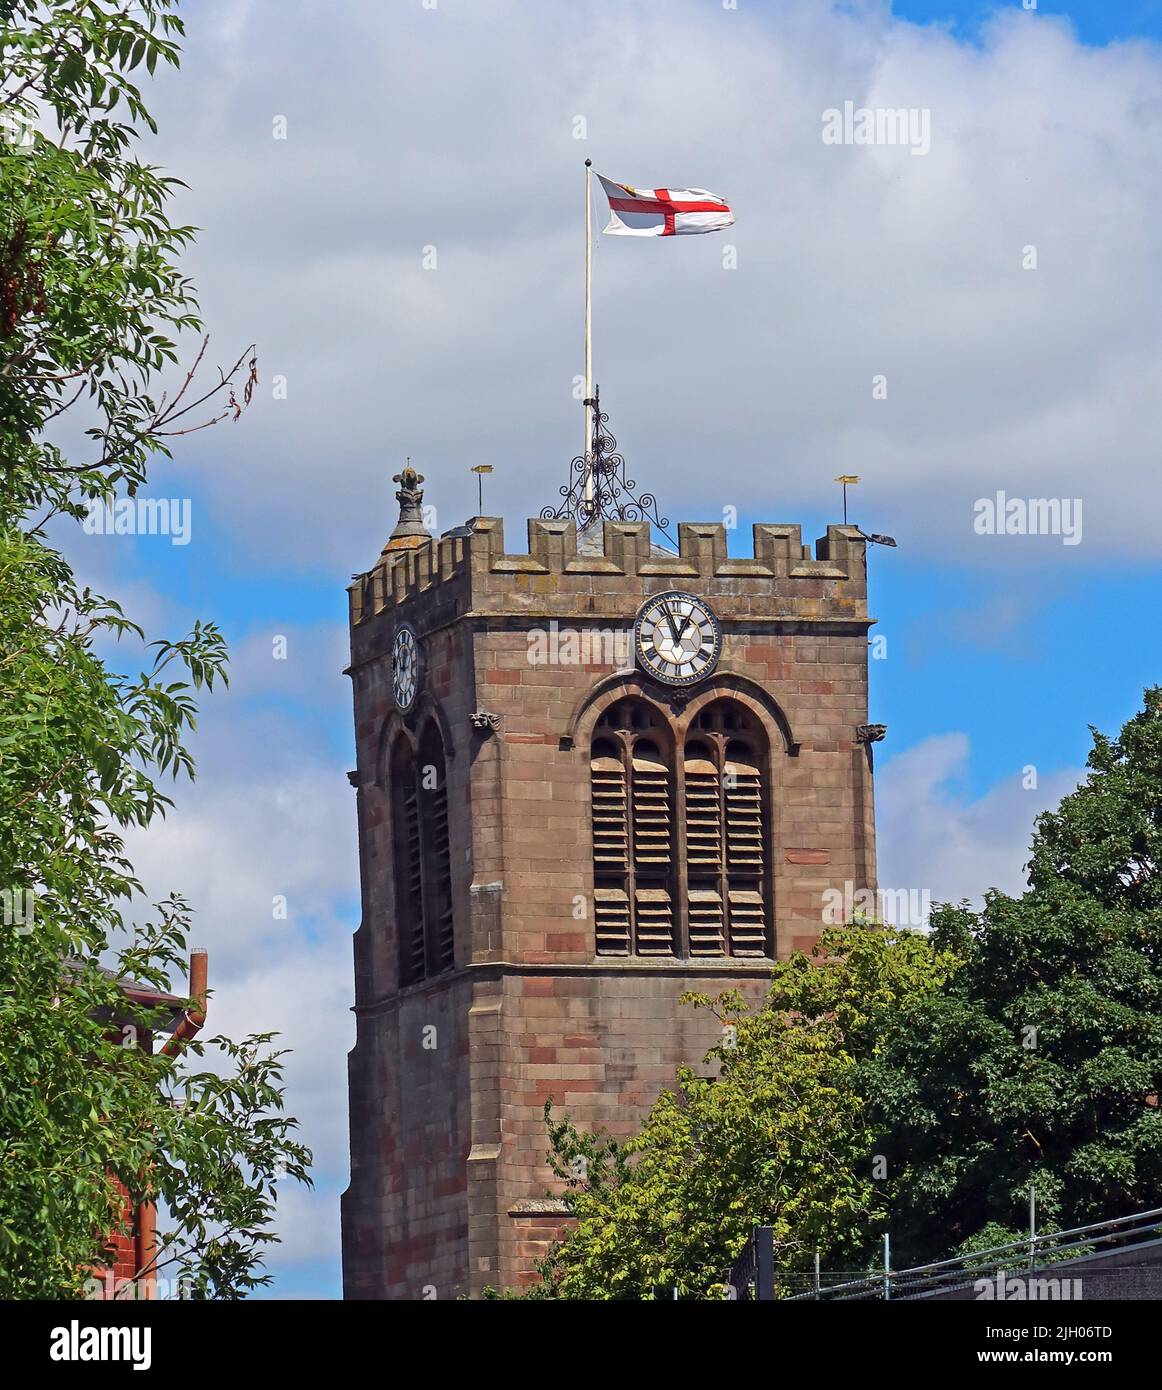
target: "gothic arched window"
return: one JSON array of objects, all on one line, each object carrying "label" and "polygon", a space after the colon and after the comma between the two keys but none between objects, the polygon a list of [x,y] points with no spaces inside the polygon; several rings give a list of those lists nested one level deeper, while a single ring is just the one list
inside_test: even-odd
[{"label": "gothic arched window", "polygon": [[400,983],[404,987],[454,967],[454,944],[446,771],[443,743],[436,723],[428,721],[415,752],[402,734],[396,741],[390,764],[391,792]]},{"label": "gothic arched window", "polygon": [[716,701],[698,714],[686,738],[683,767],[686,817],[686,880],[690,955],[762,956],[768,954],[767,905],[769,887],[764,777],[767,743],[762,728],[749,712],[730,701]]},{"label": "gothic arched window", "polygon": [[676,954],[675,911],[672,741],[658,714],[641,701],[624,701],[605,712],[595,729],[591,747],[591,774],[595,891],[594,915],[598,954],[619,955],[672,956]]},{"label": "gothic arched window", "polygon": [[770,888],[765,776],[767,741],[758,719],[732,700],[715,701],[696,717],[678,759],[672,731],[660,711],[642,700],[626,699],[606,710],[594,730],[591,745],[591,773],[596,949],[598,955],[720,957],[761,957],[769,954],[768,911]]}]

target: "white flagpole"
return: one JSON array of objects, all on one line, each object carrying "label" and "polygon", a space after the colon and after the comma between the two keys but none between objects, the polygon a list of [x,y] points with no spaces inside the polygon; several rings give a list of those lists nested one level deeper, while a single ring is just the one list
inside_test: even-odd
[{"label": "white flagpole", "polygon": [[[592,355],[592,329],[591,262],[592,240],[590,183],[592,161],[587,158],[585,164],[585,402],[591,401],[593,397]],[[584,432],[583,455],[585,462],[585,487],[584,494],[587,508],[591,509],[593,501],[593,482],[590,457],[592,438],[591,406],[587,403],[584,407]]]}]

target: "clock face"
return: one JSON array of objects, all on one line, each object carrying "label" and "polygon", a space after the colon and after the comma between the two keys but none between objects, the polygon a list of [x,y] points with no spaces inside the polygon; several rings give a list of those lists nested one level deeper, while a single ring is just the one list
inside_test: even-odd
[{"label": "clock face", "polygon": [[392,686],[395,702],[400,712],[407,712],[415,702],[420,686],[420,666],[421,656],[419,642],[414,629],[406,622],[397,629],[392,651]]},{"label": "clock face", "polygon": [[635,642],[638,661],[643,670],[657,679],[671,685],[689,685],[701,680],[714,670],[721,652],[722,638],[718,621],[708,606],[694,595],[681,591],[670,591],[650,597],[639,612],[635,626]]}]

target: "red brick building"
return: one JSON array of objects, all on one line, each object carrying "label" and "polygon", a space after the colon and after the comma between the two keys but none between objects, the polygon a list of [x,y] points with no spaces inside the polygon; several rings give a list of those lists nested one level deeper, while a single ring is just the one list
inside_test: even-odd
[{"label": "red brick building", "polygon": [[[156,1204],[150,1201],[134,1201],[124,1183],[114,1174],[114,1181],[123,1199],[121,1228],[108,1235],[98,1263],[90,1270],[89,1294],[96,1299],[153,1299],[157,1293]],[[161,1051],[174,1056],[184,1040],[195,1036],[206,1020],[208,960],[206,951],[196,948],[190,955],[189,976],[191,1008],[180,998],[134,980],[116,978],[123,997],[136,1009],[158,1014],[158,1031],[170,1034]],[[124,1046],[136,1047],[152,1054],[155,1043],[155,1032],[138,1025],[139,1012],[129,1013],[110,1019],[110,1038]]]},{"label": "red brick building", "polygon": [[580,1125],[628,1134],[680,1062],[697,1062],[713,1040],[714,1020],[677,1003],[684,990],[738,987],[759,997],[771,963],[820,934],[825,890],[875,888],[872,764],[868,725],[866,543],[856,527],[831,526],[811,551],[794,525],[755,525],[750,556],[730,559],[721,523],[681,523],[677,554],[652,545],[647,522],[607,521],[578,533],[573,519],[530,520],[527,553],[507,550],[500,520],[483,516],[437,541],[418,526],[419,476],[400,474],[403,517],[377,564],[349,588],[363,916],[355,941],[357,1041],[349,1059],[352,1182],[343,1198],[343,1264],[347,1298],[447,1298],[522,1283],[561,1226],[547,1167],[543,1106],[549,1096]]}]

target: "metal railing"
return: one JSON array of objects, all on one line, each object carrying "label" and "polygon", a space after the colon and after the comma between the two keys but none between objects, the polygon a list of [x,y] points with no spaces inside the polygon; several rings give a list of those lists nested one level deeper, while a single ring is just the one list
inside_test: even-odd
[{"label": "metal railing", "polygon": [[1016,1241],[961,1256],[895,1271],[886,1266],[882,1272],[866,1275],[844,1283],[820,1286],[807,1293],[789,1295],[793,1299],[873,1299],[912,1298],[938,1290],[970,1286],[975,1280],[998,1269],[1023,1265],[1028,1269],[1096,1251],[1099,1247],[1115,1245],[1126,1247],[1157,1237],[1162,1230],[1162,1207],[1145,1212],[1057,1232],[1029,1236]]},{"label": "metal railing", "polygon": [[1097,1252],[1104,1247],[1129,1248],[1162,1235],[1162,1207],[1062,1231],[1031,1235],[1006,1244],[900,1270],[891,1269],[887,1238],[882,1271],[858,1273],[847,1271],[821,1276],[817,1261],[815,1275],[775,1273],[762,1268],[767,1262],[755,1257],[770,1240],[770,1228],[758,1228],[735,1264],[731,1280],[743,1299],[798,1301],[823,1300],[879,1300],[906,1299],[973,1285],[979,1279],[1002,1269],[1010,1272],[1068,1260]]}]

